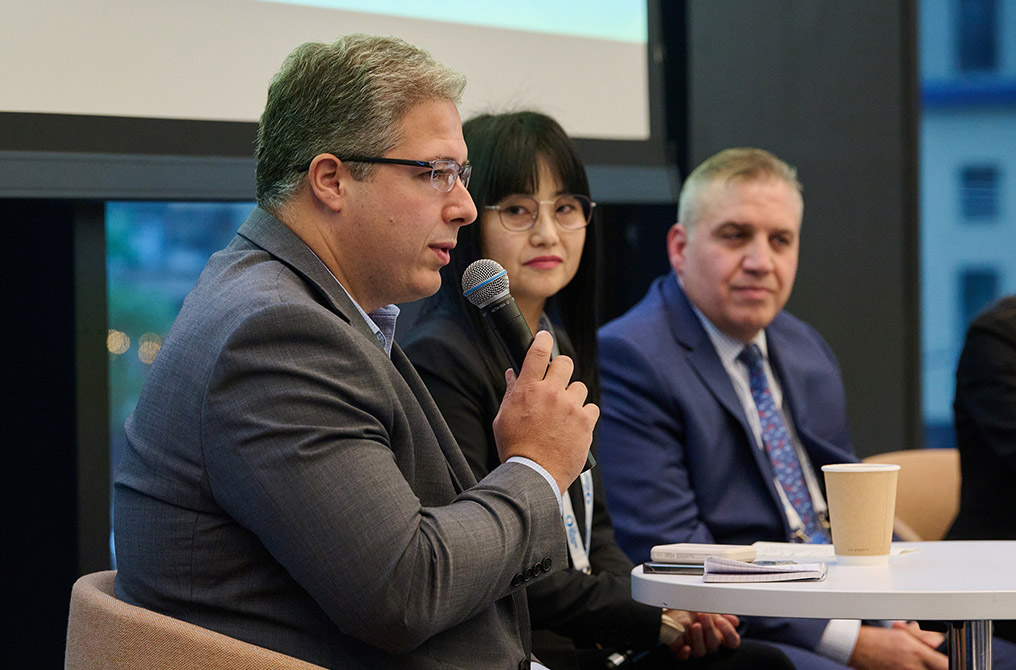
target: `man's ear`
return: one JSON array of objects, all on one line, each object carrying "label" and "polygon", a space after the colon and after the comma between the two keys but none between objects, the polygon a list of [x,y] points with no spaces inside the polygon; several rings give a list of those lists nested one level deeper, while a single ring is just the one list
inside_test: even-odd
[{"label": "man's ear", "polygon": [[311,161],[308,171],[308,179],[309,187],[316,200],[329,210],[336,212],[341,211],[346,193],[346,181],[352,179],[345,167],[340,161],[330,154],[320,154]]},{"label": "man's ear", "polygon": [[688,232],[684,224],[677,222],[669,230],[667,236],[667,253],[670,264],[675,273],[680,276],[683,269],[685,258],[685,251],[688,241]]}]

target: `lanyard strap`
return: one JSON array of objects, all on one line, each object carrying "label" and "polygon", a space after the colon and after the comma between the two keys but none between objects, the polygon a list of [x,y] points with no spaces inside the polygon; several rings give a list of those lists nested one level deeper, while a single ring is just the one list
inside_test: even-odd
[{"label": "lanyard strap", "polygon": [[588,469],[579,476],[583,497],[583,504],[585,515],[585,538],[584,545],[580,536],[570,496],[567,492],[562,496],[564,525],[573,567],[587,574],[591,572],[589,557],[591,542],[591,534],[593,511],[593,498],[592,475]]}]

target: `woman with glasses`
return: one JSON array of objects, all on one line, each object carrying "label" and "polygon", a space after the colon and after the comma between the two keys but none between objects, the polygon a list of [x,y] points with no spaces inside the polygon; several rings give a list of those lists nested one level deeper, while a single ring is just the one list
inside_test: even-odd
[{"label": "woman with glasses", "polygon": [[[575,361],[575,377],[589,388],[591,402],[598,402],[598,376],[596,360],[597,235],[587,177],[572,141],[553,119],[533,111],[475,117],[462,126],[473,170],[468,188],[479,214],[477,222],[460,230],[450,264],[443,269],[441,290],[421,306],[417,321],[399,341],[425,381],[478,480],[500,464],[491,426],[506,388],[505,371],[510,365],[479,311],[462,297],[461,279],[466,266],[480,258],[494,259],[507,270],[510,290],[532,332],[548,329],[555,338],[555,352],[567,355]],[[583,474],[563,496],[563,521],[568,539],[569,567],[533,584],[528,591],[534,655],[553,668],[640,667],[777,668],[792,667],[777,650],[759,645],[737,648],[736,618],[654,608],[631,600],[631,563],[615,543],[597,467]],[[723,646],[723,653],[704,655]]]}]

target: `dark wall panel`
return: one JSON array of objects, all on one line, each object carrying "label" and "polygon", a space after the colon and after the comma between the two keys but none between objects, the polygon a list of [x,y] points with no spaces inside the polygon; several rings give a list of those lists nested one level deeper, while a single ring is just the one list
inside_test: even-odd
[{"label": "dark wall panel", "polygon": [[78,574],[77,527],[77,476],[75,372],[73,204],[29,201],[0,201],[0,217],[5,229],[5,298],[4,435],[4,465],[0,478],[6,519],[4,542],[9,577],[4,596],[4,643],[0,647],[0,667],[61,668],[70,589]]},{"label": "dark wall panel", "polygon": [[688,2],[689,160],[692,166],[723,147],[747,145],[768,149],[797,166],[804,188],[805,207],[801,263],[789,309],[817,327],[839,356],[846,382],[853,437],[862,455],[919,445],[919,338],[916,179],[916,65],[913,0],[858,0],[846,4],[804,0],[692,0]]}]

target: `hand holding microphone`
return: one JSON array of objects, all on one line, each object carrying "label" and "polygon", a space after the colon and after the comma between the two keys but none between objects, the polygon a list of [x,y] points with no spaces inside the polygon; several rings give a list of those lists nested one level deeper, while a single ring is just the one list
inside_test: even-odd
[{"label": "hand holding microphone", "polygon": [[[507,355],[514,373],[506,373],[508,388],[494,423],[494,434],[502,462],[513,456],[524,456],[538,463],[554,476],[563,492],[581,470],[596,465],[589,451],[594,426],[599,414],[597,405],[585,403],[587,390],[583,383],[570,381],[574,366],[569,356],[560,356],[551,361],[552,339],[549,333],[539,334],[535,339],[509,291],[507,272],[496,262],[489,259],[480,259],[471,264],[464,273],[462,282],[464,294],[471,303],[478,307]],[[571,462],[577,458],[579,469],[572,469]]]}]

